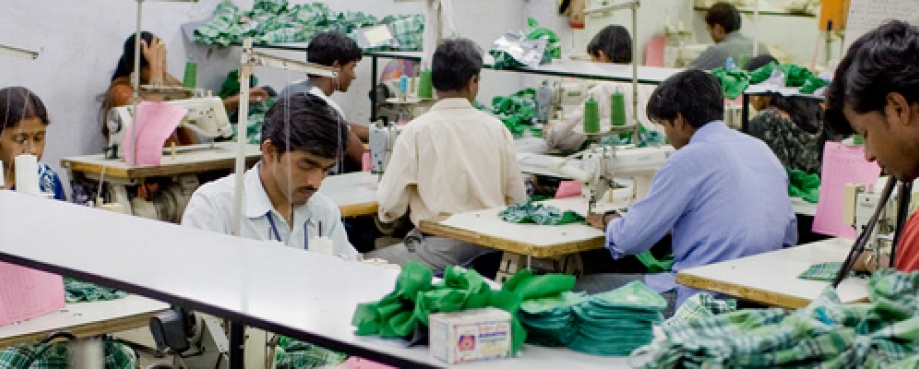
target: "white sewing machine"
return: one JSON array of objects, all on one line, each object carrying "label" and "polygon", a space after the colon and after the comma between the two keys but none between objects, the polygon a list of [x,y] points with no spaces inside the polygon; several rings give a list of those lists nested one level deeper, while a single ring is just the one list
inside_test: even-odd
[{"label": "white sewing machine", "polygon": [[[880,201],[881,193],[888,178],[884,176],[878,179],[874,186],[865,186],[858,184],[846,184],[844,192],[844,199],[843,219],[848,224],[852,224],[858,233],[865,229]],[[895,189],[880,216],[867,244],[869,248],[881,246],[889,246],[893,239],[897,220],[897,207],[899,196],[899,189]],[[909,213],[913,212],[919,204],[919,191],[914,181],[912,194],[910,198]]]},{"label": "white sewing machine", "polygon": [[675,149],[671,146],[666,146],[635,148],[616,148],[610,147],[592,148],[585,152],[581,162],[581,168],[565,166],[563,161],[555,167],[559,172],[570,176],[582,182],[582,196],[589,201],[589,212],[597,202],[603,201],[610,190],[615,188],[613,178],[633,178],[633,199],[637,201],[643,198],[650,188],[651,182],[656,172],[665,162],[669,156]]},{"label": "white sewing machine", "polygon": [[582,105],[588,96],[588,91],[596,85],[596,82],[590,81],[565,81],[557,80],[551,83],[553,92],[552,97],[553,104],[549,115],[550,119],[563,119],[569,115],[575,110]]},{"label": "white sewing machine", "polygon": [[370,124],[369,141],[370,154],[372,166],[371,172],[375,174],[383,174],[392,154],[396,140],[401,132],[402,127],[391,123],[383,122],[378,121]]},{"label": "white sewing machine", "polygon": [[[228,116],[222,101],[219,97],[198,97],[188,99],[167,101],[166,103],[187,109],[188,113],[179,125],[189,129],[201,136],[213,139],[219,137],[230,137],[233,133]],[[134,114],[132,105],[112,108],[108,113],[106,121],[110,134],[109,143],[105,151],[106,157],[111,159],[123,157],[124,151],[124,141],[131,138],[126,136],[126,130],[128,125],[133,122]]]}]

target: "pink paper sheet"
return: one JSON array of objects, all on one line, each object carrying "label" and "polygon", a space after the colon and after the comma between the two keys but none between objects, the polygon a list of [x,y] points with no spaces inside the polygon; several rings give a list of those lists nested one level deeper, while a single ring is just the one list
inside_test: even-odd
[{"label": "pink paper sheet", "polygon": [[561,181],[555,195],[555,199],[563,198],[580,196],[581,194],[582,183],[578,181]]},{"label": "pink paper sheet", "polygon": [[[138,106],[138,111],[136,115],[136,120],[139,124],[137,143],[137,160],[135,165],[148,165],[157,166],[161,164],[162,151],[165,141],[170,137],[187,113],[187,109],[161,102],[143,101]],[[134,126],[133,121],[126,129],[124,145],[126,162],[131,163],[134,155],[133,144],[133,132]]]},{"label": "pink paper sheet", "polygon": [[827,142],[824,149],[819,201],[812,228],[812,232],[833,236],[854,239],[856,235],[855,228],[843,221],[844,197],[844,188],[846,183],[853,183],[862,184],[867,186],[875,184],[881,172],[880,166],[874,162],[867,162],[864,158],[864,151],[862,146],[846,146],[836,142]]},{"label": "pink paper sheet", "polygon": [[65,307],[65,297],[62,276],[43,272],[11,264],[0,262],[0,314],[0,325],[5,325],[17,322],[59,310]]}]

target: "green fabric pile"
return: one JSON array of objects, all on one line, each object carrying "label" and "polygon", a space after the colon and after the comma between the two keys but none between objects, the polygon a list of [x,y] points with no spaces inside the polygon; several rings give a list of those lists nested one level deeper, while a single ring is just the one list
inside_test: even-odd
[{"label": "green fabric pile", "polygon": [[[638,147],[657,146],[668,144],[667,137],[659,131],[646,129],[643,124],[639,124],[639,138],[637,141],[633,139],[633,133],[625,133],[603,137],[601,140],[601,145],[605,145],[620,146],[634,144]],[[584,150],[591,144],[588,140],[584,146]]]},{"label": "green fabric pile", "polygon": [[886,268],[873,274],[869,282],[869,303],[841,304],[834,288],[829,287],[807,307],[793,312],[778,308],[739,310],[692,321],[662,326],[667,339],[654,342],[634,353],[644,361],[639,368],[704,368],[727,367],[766,368],[786,367],[829,368],[914,368],[919,361],[919,286],[919,272],[905,273]]},{"label": "green fabric pile", "polygon": [[116,289],[97,285],[87,282],[81,281],[67,277],[64,278],[65,294],[65,298],[67,303],[106,301],[118,299],[127,296],[127,293]]},{"label": "green fabric pile", "polygon": [[526,301],[521,306],[519,317],[522,324],[528,333],[527,342],[533,344],[550,347],[567,347],[576,337],[578,332],[573,307],[581,304],[590,298],[583,293],[565,292],[559,295]]},{"label": "green fabric pile", "polygon": [[502,220],[513,223],[534,223],[540,225],[560,225],[584,222],[585,218],[576,212],[570,211],[561,212],[559,209],[553,206],[534,202],[528,199],[512,205],[497,214]]},{"label": "green fabric pile", "polygon": [[320,33],[333,31],[343,33],[355,38],[354,32],[361,28],[379,25],[389,25],[399,45],[399,50],[415,50],[420,48],[423,32],[424,18],[421,14],[401,15],[390,15],[381,20],[372,15],[361,12],[353,12],[335,13],[326,4],[318,2],[290,6],[286,0],[256,0],[251,11],[243,12],[229,0],[225,0],[217,6],[212,20],[198,27],[194,32],[196,42],[208,45],[215,44],[225,46],[240,42],[246,37],[253,37],[255,43],[264,44],[291,42],[307,42]]},{"label": "green fabric pile", "polygon": [[[822,281],[829,282],[835,280],[843,264],[842,262],[828,262],[824,263],[820,263],[812,265],[798,276],[799,279]],[[854,273],[850,271],[850,275],[854,275]]]},{"label": "green fabric pile", "polygon": [[546,39],[547,43],[546,48],[541,61],[541,64],[546,64],[551,63],[552,59],[561,59],[561,40],[554,31],[544,27],[540,27],[538,22],[533,18],[528,18],[528,26],[526,32],[526,37],[531,40]]},{"label": "green fabric pile", "polygon": [[685,300],[672,317],[663,322],[662,326],[672,326],[683,323],[692,322],[708,319],[717,315],[732,312],[737,310],[737,302],[733,299],[720,300],[709,294],[704,292],[700,292]]},{"label": "green fabric pile", "polygon": [[800,87],[800,93],[810,94],[815,92],[816,90],[829,84],[829,82],[816,75],[807,68],[788,63],[780,65],[774,62],[760,67],[752,71],[747,71],[740,69],[729,70],[723,67],[716,68],[711,71],[712,75],[716,77],[720,82],[726,97],[729,99],[735,99],[743,93],[750,84],[758,84],[768,79],[776,68],[782,71],[785,77],[785,87]]},{"label": "green fabric pile", "polygon": [[514,355],[526,339],[527,333],[516,317],[522,303],[529,300],[558,295],[571,289],[574,284],[574,276],[554,274],[535,276],[528,270],[520,271],[504,284],[500,291],[492,290],[481,275],[474,271],[452,266],[447,268],[442,281],[432,284],[433,276],[429,268],[415,262],[410,262],[404,266],[396,283],[395,290],[377,302],[359,304],[351,323],[357,328],[355,334],[360,335],[379,335],[385,338],[407,338],[413,336],[417,330],[427,330],[429,314],[441,312],[453,312],[485,307],[496,307],[509,312],[515,317],[512,324],[512,355]]},{"label": "green fabric pile", "polygon": [[287,337],[281,336],[278,341],[278,343],[275,353],[275,368],[280,369],[298,369],[321,368],[333,367],[338,365],[345,361],[348,357],[346,354],[334,351]]},{"label": "green fabric pile", "polygon": [[[49,342],[36,344],[19,344],[8,347],[0,351],[0,368],[33,369],[68,369],[69,349],[67,343]],[[104,359],[103,364],[106,369],[133,369],[137,367],[137,358],[132,350],[124,344],[106,340],[103,344]]]},{"label": "green fabric pile", "polygon": [[634,350],[653,341],[653,326],[661,323],[663,319],[661,312],[667,306],[667,302],[658,294],[640,282],[635,281],[617,289],[593,296],[585,302],[572,308],[577,318],[578,333],[568,347],[573,350],[595,355],[614,356],[628,355]]},{"label": "green fabric pile", "polygon": [[817,174],[809,173],[795,169],[786,168],[789,181],[788,190],[789,197],[800,197],[805,201],[811,203],[817,203],[819,199],[820,178]]},{"label": "green fabric pile", "polygon": [[534,137],[542,137],[543,134],[541,129],[535,126],[536,111],[537,107],[536,99],[536,91],[532,88],[526,88],[515,93],[509,96],[495,96],[492,100],[492,109],[479,109],[488,111],[502,121],[515,138],[519,138],[524,137],[528,134]]},{"label": "green fabric pile", "polygon": [[[261,144],[261,139],[262,127],[267,113],[277,100],[275,96],[260,102],[254,102],[250,101],[247,129],[247,142],[250,144]],[[218,94],[223,99],[240,94],[239,70],[234,70],[229,73]],[[227,111],[233,130],[232,141],[236,141],[238,132],[238,111]],[[251,78],[251,87],[257,86],[259,80],[254,74]]]}]

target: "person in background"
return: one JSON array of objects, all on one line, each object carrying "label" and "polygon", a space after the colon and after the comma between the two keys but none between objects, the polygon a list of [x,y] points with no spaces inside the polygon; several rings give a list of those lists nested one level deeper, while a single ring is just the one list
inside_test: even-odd
[{"label": "person in background", "polygon": [[[826,136],[823,127],[823,118],[824,112],[819,100],[805,97],[786,97],[777,93],[765,95],[754,95],[750,97],[750,104],[758,112],[749,122],[747,133],[765,142],[779,159],[783,166],[819,175],[821,167],[821,156]],[[761,55],[749,61],[744,68],[749,72],[777,60],[768,55]]]},{"label": "person in background", "polygon": [[[306,94],[298,94],[278,101],[267,113],[263,127],[260,162],[246,172],[244,182],[246,196],[241,236],[257,240],[276,241],[288,247],[308,249],[310,238],[327,236],[333,241],[335,254],[347,259],[356,259],[357,253],[346,237],[339,209],[332,201],[317,191],[331,167],[336,164],[347,132],[339,123],[337,113],[320,98]],[[232,234],[233,211],[235,188],[235,176],[231,175],[216,181],[204,184],[195,191],[187,206],[181,222],[182,225],[227,234]]]},{"label": "person in background", "polygon": [[[143,31],[141,37],[140,85],[182,86],[182,82],[168,73],[167,56],[166,47],[162,40],[149,32]],[[120,57],[103,100],[102,111],[104,117],[111,108],[132,104],[133,89],[131,77],[135,62],[135,34],[131,34],[126,40],[123,46],[123,53]],[[179,127],[171,140],[179,144],[190,144],[197,143],[197,139],[192,131]],[[268,98],[268,92],[261,88],[255,87],[250,90],[250,101],[261,101]],[[228,112],[238,109],[240,95],[235,95],[224,100],[224,106]],[[140,98],[150,100],[159,101],[163,100],[162,96],[152,95],[147,95]],[[103,122],[102,133],[107,140],[109,136],[108,126]]]},{"label": "person in background", "polygon": [[[307,62],[337,68],[339,72],[338,77],[334,78],[310,75],[308,79],[292,83],[284,88],[278,98],[282,99],[295,94],[304,93],[312,94],[323,99],[338,112],[343,122],[347,120],[342,108],[330,98],[336,91],[345,93],[356,78],[355,67],[362,57],[362,52],[357,43],[346,35],[338,32],[327,32],[318,35],[311,40],[307,48]],[[345,168],[339,168],[340,172],[346,172],[360,170],[363,156],[365,152],[363,142],[369,141],[369,127],[352,123],[347,126],[349,130]]]},{"label": "person in background", "polygon": [[[32,154],[40,161],[44,151],[47,128],[50,123],[46,107],[37,95],[23,87],[9,87],[0,90],[0,158],[5,181],[0,189],[15,189],[15,158],[22,154]],[[38,162],[39,186],[40,191],[47,194],[52,194],[54,199],[66,201],[66,197],[60,177],[46,164]]]},{"label": "person in background", "polygon": [[[609,25],[596,34],[587,46],[587,51],[594,62],[603,63],[628,64],[632,63],[632,41],[628,31],[621,25]],[[583,125],[584,105],[583,104],[563,120],[547,124],[544,130],[547,145],[549,150],[558,150],[567,152],[580,150],[584,147],[587,137],[581,133],[575,132],[575,128]],[[598,103],[598,110],[600,118],[609,118],[611,108],[611,95],[615,92],[623,93],[625,101],[626,117],[630,118],[634,116],[632,112],[633,87],[631,83],[613,82],[599,82],[587,92],[587,97],[592,96]],[[639,101],[646,101],[653,90],[654,86],[639,85]],[[639,119],[644,122],[648,121],[642,110]]]},{"label": "person in background", "polygon": [[456,213],[505,206],[526,199],[523,177],[516,157],[512,135],[503,123],[489,114],[475,109],[472,104],[478,92],[480,76],[483,60],[479,47],[469,39],[445,39],[437,48],[432,59],[432,83],[439,99],[429,111],[406,125],[396,143],[389,164],[378,186],[379,220],[383,223],[392,223],[410,212],[411,222],[416,228],[409,232],[402,243],[367,253],[372,257],[384,259],[401,266],[410,261],[419,261],[439,274],[449,265],[466,265],[477,257],[493,250],[462,241],[425,235],[417,229],[422,220],[433,219],[444,213]]},{"label": "person in background", "polygon": [[728,128],[722,121],[724,110],[724,97],[719,82],[708,73],[697,70],[686,70],[670,77],[658,86],[647,105],[647,116],[663,125],[668,140],[676,150],[654,176],[647,196],[631,205],[626,215],[620,218],[616,213],[588,215],[588,223],[606,232],[606,247],[615,259],[647,251],[667,234],[671,232],[674,261],[671,272],[644,275],[616,274],[587,275],[578,280],[577,288],[591,292],[608,291],[635,280],[641,280],[666,297],[676,307],[699,290],[675,284],[676,273],[682,270],[771,251],[797,244],[797,223],[787,192],[788,181],[785,169],[765,144],[751,137]]},{"label": "person in background", "polygon": [[[919,28],[902,21],[891,21],[865,34],[852,43],[836,70],[833,80],[826,90],[826,122],[833,131],[847,135],[855,133],[864,137],[865,160],[877,161],[886,173],[903,182],[912,182],[919,176]],[[908,218],[900,235],[893,267],[904,272],[919,271],[919,217],[915,213]],[[880,254],[877,258],[872,251],[862,253],[854,269],[872,271],[890,266],[890,255]]]},{"label": "person in background", "polygon": [[711,70],[720,67],[724,67],[728,58],[732,58],[738,66],[745,62],[744,58],[751,58],[763,54],[768,54],[768,49],[760,42],[755,52],[754,41],[740,33],[742,21],[741,15],[734,5],[726,2],[717,2],[707,11],[705,17],[706,27],[715,45],[711,46],[689,65],[689,69]]}]

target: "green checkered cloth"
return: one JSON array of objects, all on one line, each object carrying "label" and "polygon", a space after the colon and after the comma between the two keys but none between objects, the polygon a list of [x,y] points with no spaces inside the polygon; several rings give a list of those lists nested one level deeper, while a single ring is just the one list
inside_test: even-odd
[{"label": "green checkered cloth", "polygon": [[534,202],[528,199],[512,205],[497,214],[502,220],[513,223],[535,223],[541,225],[562,225],[572,223],[584,222],[585,218],[573,211],[569,211],[561,212],[557,207]]},{"label": "green checkered cloth", "polygon": [[[12,346],[0,351],[0,368],[31,369],[68,369],[69,350],[66,343],[51,343],[29,344],[21,344]],[[125,345],[112,341],[103,341],[104,369],[133,369],[137,367],[137,358],[133,351]]]},{"label": "green checkered cloth", "polygon": [[281,336],[279,339],[275,357],[276,364],[275,368],[280,369],[303,369],[333,367],[338,365],[345,361],[348,357],[346,354],[334,351],[287,337]]},{"label": "green checkered cloth", "polygon": [[399,42],[399,46],[395,49],[404,50],[418,50],[422,49],[424,25],[424,16],[420,14],[411,14],[413,15],[393,16],[387,16],[381,22],[388,25],[395,39]]},{"label": "green checkered cloth", "polygon": [[662,326],[667,339],[652,343],[634,352],[642,362],[638,368],[699,368],[732,367],[767,368],[778,367],[839,368],[874,368],[911,367],[919,361],[919,297],[919,271],[908,274],[893,270],[882,270],[872,275],[869,284],[869,304],[842,304],[833,288],[829,287],[807,307],[791,312],[780,309],[753,309],[736,311],[699,319]]},{"label": "green checkered cloth", "polygon": [[732,312],[737,310],[737,305],[736,300],[730,299],[720,300],[707,293],[702,292],[694,295],[687,299],[680,307],[673,316],[665,321],[661,326],[671,326],[683,323],[701,320],[713,317],[718,315]]},{"label": "green checkered cloth", "polygon": [[[798,276],[799,279],[822,281],[833,281],[836,277],[843,264],[842,262],[827,262],[825,263],[820,263],[812,265],[805,271]],[[854,275],[854,273],[850,273],[850,275]]]},{"label": "green checkered cloth", "polygon": [[66,303],[70,303],[113,300],[127,296],[126,292],[111,288],[98,285],[66,277],[64,279]]}]

